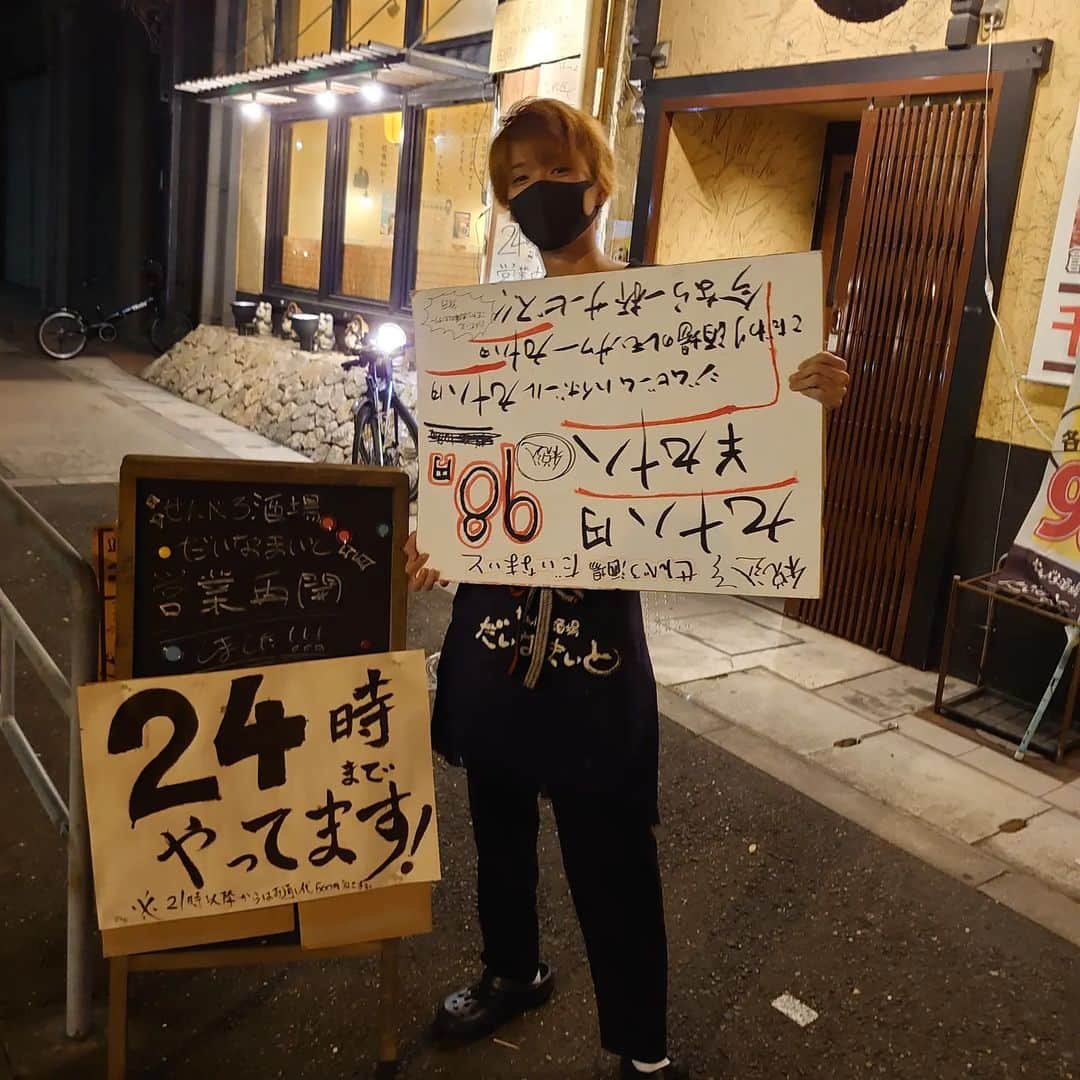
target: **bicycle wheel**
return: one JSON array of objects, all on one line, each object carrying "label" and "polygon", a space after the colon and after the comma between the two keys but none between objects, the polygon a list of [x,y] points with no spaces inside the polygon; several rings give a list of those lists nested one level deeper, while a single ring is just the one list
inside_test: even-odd
[{"label": "bicycle wheel", "polygon": [[150,330],[150,338],[153,345],[159,354],[167,351],[193,329],[191,320],[181,313],[174,313],[156,317],[152,323]]},{"label": "bicycle wheel", "polygon": [[365,402],[354,412],[354,432],[351,463],[374,466],[382,466],[381,441],[378,419],[375,410],[369,403]]},{"label": "bicycle wheel", "polygon": [[385,463],[401,469],[408,475],[410,500],[416,500],[418,491],[419,466],[418,431],[415,419],[408,408],[396,396],[392,402],[394,417],[387,433],[385,452]]},{"label": "bicycle wheel", "polygon": [[37,333],[38,343],[43,352],[55,359],[63,360],[75,357],[84,349],[87,341],[87,328],[81,316],[76,313],[64,310],[60,310],[49,315],[40,323]]}]

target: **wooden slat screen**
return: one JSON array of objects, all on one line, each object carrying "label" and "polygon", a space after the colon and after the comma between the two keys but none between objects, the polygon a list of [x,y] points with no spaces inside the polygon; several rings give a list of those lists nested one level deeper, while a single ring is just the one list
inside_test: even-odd
[{"label": "wooden slat screen", "polygon": [[848,400],[828,421],[822,600],[790,602],[788,613],[809,624],[898,658],[903,644],[956,348],[956,339],[981,207],[983,102],[869,109],[863,116],[839,274],[836,350],[848,360],[851,377]]}]

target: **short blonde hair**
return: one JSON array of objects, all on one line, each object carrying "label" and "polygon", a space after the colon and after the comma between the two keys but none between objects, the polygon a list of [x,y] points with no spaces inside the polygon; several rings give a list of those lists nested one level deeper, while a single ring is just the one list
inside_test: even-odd
[{"label": "short blonde hair", "polygon": [[600,202],[606,202],[612,194],[615,184],[615,166],[613,154],[601,126],[588,114],[554,99],[528,99],[513,106],[503,119],[501,129],[491,144],[489,155],[489,172],[496,201],[504,207],[508,204],[511,181],[511,142],[532,138],[548,139],[567,144],[582,157],[591,180],[597,185]]}]

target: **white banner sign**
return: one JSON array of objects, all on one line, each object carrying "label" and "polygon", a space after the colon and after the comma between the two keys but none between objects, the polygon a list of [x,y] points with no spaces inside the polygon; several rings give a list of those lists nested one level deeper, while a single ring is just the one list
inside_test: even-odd
[{"label": "white banner sign", "polygon": [[1039,490],[1009,552],[999,582],[1037,603],[1053,607],[1073,619],[1080,618],[1080,375],[1075,373]]},{"label": "white banner sign", "polygon": [[419,292],[414,299],[421,430],[420,545],[444,574],[456,581],[566,587],[735,592],[815,597],[819,590],[822,478],[822,410],[819,404],[788,389],[788,378],[802,360],[819,351],[822,343],[821,260],[818,252]]},{"label": "white banner sign", "polygon": [[1080,352],[1080,108],[1078,108],[1070,154],[1033,345],[1028,375],[1032,380],[1069,386]]}]

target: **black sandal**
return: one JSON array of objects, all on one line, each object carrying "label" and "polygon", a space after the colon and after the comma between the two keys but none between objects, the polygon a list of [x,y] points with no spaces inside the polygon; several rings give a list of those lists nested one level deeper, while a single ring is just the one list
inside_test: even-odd
[{"label": "black sandal", "polygon": [[442,1002],[435,1019],[434,1032],[438,1038],[459,1043],[471,1042],[488,1035],[516,1016],[545,1004],[551,996],[554,989],[554,973],[550,966],[542,963],[540,967],[540,981],[536,983],[511,980],[485,972],[478,984],[453,992]]}]

